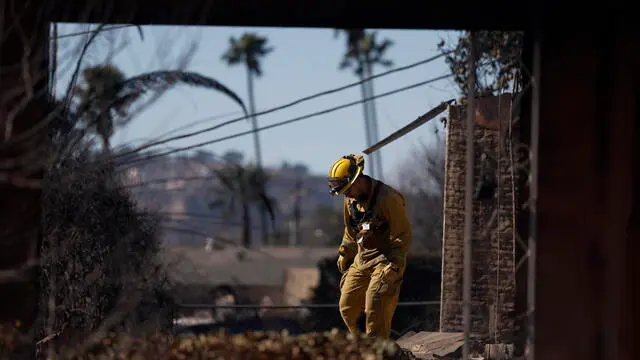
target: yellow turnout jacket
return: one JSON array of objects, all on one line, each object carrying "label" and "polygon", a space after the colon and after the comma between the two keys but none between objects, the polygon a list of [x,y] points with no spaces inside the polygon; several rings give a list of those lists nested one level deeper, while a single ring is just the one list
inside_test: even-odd
[{"label": "yellow turnout jacket", "polygon": [[[350,260],[353,259],[356,266],[361,269],[368,268],[386,260],[404,269],[408,252],[412,241],[412,230],[407,214],[405,198],[399,191],[375,179],[372,179],[372,190],[368,200],[363,204],[358,203],[355,199],[344,198],[344,221],[345,227],[341,247],[343,256]],[[356,242],[360,223],[352,216],[354,212],[365,212],[370,210],[372,223],[381,225],[375,236],[379,237],[374,248],[366,249]]]}]

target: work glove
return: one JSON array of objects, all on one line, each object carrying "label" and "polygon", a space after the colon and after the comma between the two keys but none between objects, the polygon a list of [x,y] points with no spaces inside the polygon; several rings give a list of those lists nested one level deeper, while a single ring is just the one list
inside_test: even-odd
[{"label": "work glove", "polygon": [[337,262],[337,266],[341,274],[347,271],[350,266],[352,261],[346,257],[341,255],[338,258]]}]

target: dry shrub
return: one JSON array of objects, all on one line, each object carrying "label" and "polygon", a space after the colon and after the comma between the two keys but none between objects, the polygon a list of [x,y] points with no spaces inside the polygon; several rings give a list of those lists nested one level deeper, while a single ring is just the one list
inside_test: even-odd
[{"label": "dry shrub", "polygon": [[156,336],[134,339],[127,336],[112,334],[99,345],[92,348],[83,358],[88,359],[195,359],[241,359],[245,360],[280,359],[302,360],[323,359],[327,360],[350,359],[391,359],[396,360],[413,359],[412,355],[401,349],[391,340],[377,340],[350,335],[334,330],[329,332],[319,333],[310,333],[291,337],[285,332],[254,332],[238,335],[232,335],[222,332],[194,337],[179,338],[167,336]]},{"label": "dry shrub", "polygon": [[[118,333],[114,332],[109,333],[93,346],[84,347],[80,344],[62,347],[57,353],[50,356],[48,360],[102,359],[135,360],[160,359],[173,360],[212,359],[268,360],[272,359],[291,360],[408,360],[416,359],[412,353],[399,347],[394,341],[375,339],[351,335],[334,329],[330,331],[309,333],[290,337],[286,332],[248,332],[244,334],[233,335],[222,331],[199,336],[179,337],[167,335],[153,335],[134,337],[122,332]],[[0,358],[5,359],[11,355],[12,346],[17,330],[13,327],[0,327]]]},{"label": "dry shrub", "polygon": [[[139,210],[129,193],[115,180],[116,174],[111,165],[97,161],[90,153],[84,153],[60,163],[50,169],[43,201],[44,215],[44,233],[41,254],[42,263],[41,292],[41,323],[43,336],[61,332],[60,337],[75,341],[96,329],[108,319],[111,323],[109,329],[122,329],[130,332],[166,330],[170,327],[174,308],[167,291],[169,284],[157,258],[160,247],[157,219],[153,215]],[[119,319],[112,318],[120,315]]]}]

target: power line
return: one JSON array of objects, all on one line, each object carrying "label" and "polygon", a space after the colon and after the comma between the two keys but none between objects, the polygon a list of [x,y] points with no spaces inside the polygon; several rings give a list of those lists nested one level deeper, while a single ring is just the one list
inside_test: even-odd
[{"label": "power line", "polygon": [[360,100],[355,101],[331,108],[287,120],[252,130],[245,131],[208,141],[160,153],[156,153],[148,156],[140,156],[130,162],[125,162],[118,165],[130,165],[142,161],[146,161],[154,158],[168,155],[224,141],[251,134],[258,131],[262,131],[282,126],[339,110],[359,104],[368,101],[379,98],[384,97],[405,91],[447,78],[453,76],[448,74],[403,87]]},{"label": "power line", "polygon": [[199,119],[178,127],[174,128],[159,135],[154,137],[150,137],[138,138],[129,141],[129,144],[139,142],[145,142],[149,143],[151,142],[160,140],[176,132],[194,127],[202,123],[217,120],[228,117],[237,115],[242,113],[242,111],[234,111],[230,112]]},{"label": "power line", "polygon": [[230,112],[213,116],[211,116],[194,121],[187,124],[170,130],[158,136],[155,140],[159,140],[173,133],[193,127],[202,123],[212,121],[231,116],[234,116],[242,113],[242,111],[233,111],[235,112]]},{"label": "power line", "polygon": [[[230,125],[249,118],[252,116],[261,116],[288,108],[313,99],[338,92],[357,86],[365,82],[394,73],[410,69],[433,61],[450,53],[445,51],[444,53],[404,66],[392,69],[382,73],[374,75],[366,79],[355,82],[332,89],[324,91],[295,100],[289,103],[271,108],[248,116],[244,116],[229,120],[217,125],[211,127],[161,140],[148,144],[139,146],[137,149],[129,151],[131,154],[151,147],[186,138],[195,136],[218,129],[225,126]],[[129,155],[129,153],[124,153],[116,156],[116,157]],[[377,97],[373,97],[368,100],[376,98]],[[452,76],[447,74],[447,77]]]}]

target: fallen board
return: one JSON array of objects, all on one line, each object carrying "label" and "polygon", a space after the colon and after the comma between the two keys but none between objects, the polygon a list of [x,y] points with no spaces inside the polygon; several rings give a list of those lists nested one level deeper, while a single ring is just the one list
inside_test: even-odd
[{"label": "fallen board", "polygon": [[399,346],[410,351],[419,358],[446,357],[455,356],[454,354],[459,353],[464,343],[464,333],[426,332],[420,332],[410,335],[408,334],[397,340]]}]

